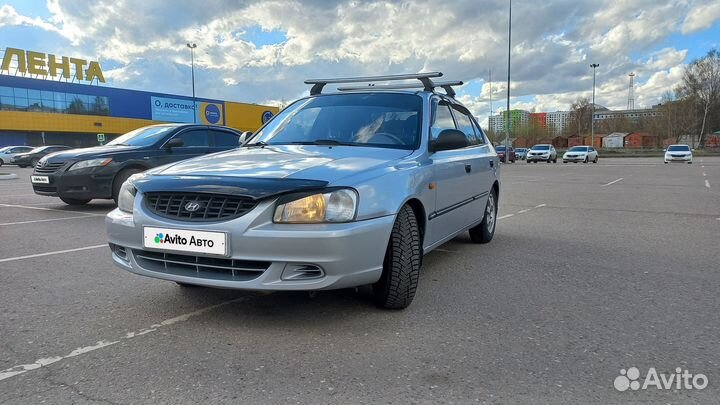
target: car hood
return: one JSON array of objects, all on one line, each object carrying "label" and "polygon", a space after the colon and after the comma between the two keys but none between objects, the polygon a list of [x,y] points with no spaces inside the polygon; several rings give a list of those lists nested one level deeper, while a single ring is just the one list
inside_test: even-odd
[{"label": "car hood", "polygon": [[138,147],[122,146],[98,146],[94,147],[72,149],[54,152],[47,158],[49,162],[61,162],[73,160],[81,160],[90,159],[98,157],[106,157],[121,153],[138,149]]},{"label": "car hood", "polygon": [[367,171],[374,168],[390,165],[413,152],[408,150],[350,146],[278,145],[261,147],[245,147],[192,159],[161,167],[151,171],[152,174],[164,176],[199,176],[255,178],[281,178],[318,180],[332,182],[344,177]]}]

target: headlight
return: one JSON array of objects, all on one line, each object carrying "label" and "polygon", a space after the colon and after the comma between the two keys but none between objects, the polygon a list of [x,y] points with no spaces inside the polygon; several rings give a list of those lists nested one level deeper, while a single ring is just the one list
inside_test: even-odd
[{"label": "headlight", "polygon": [[280,204],[276,207],[273,219],[274,223],[313,223],[336,222],[345,222],[352,221],[355,217],[358,196],[356,191],[351,189],[341,189],[329,192],[311,195],[292,201]]},{"label": "headlight", "polygon": [[80,161],[75,163],[67,170],[71,171],[91,167],[101,166],[105,166],[109,164],[112,160],[112,158],[100,158],[96,159],[93,159]]},{"label": "headlight", "polygon": [[128,178],[123,184],[119,192],[118,199],[118,208],[122,211],[129,213],[133,212],[135,198],[137,191],[134,184],[134,180],[144,177],[144,174],[135,174]]}]

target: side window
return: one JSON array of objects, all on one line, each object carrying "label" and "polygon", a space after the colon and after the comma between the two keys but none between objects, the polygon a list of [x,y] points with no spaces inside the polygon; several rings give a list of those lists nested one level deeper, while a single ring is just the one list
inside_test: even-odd
[{"label": "side window", "polygon": [[466,136],[468,140],[468,145],[476,145],[479,143],[476,137],[475,132],[473,128],[472,121],[468,115],[465,112],[454,106],[453,107],[454,113],[457,124],[458,129],[463,132]]},{"label": "side window", "polygon": [[181,133],[173,138],[178,138],[183,140],[183,147],[209,147],[210,143],[208,133],[208,131],[204,130],[192,130]]},{"label": "side window", "polygon": [[473,127],[475,131],[477,139],[479,144],[483,144],[487,143],[486,139],[487,139],[484,133],[475,120],[472,120]]},{"label": "side window", "polygon": [[433,118],[433,122],[431,126],[431,133],[432,141],[436,139],[441,131],[445,129],[456,129],[456,127],[448,104],[444,102],[440,102],[438,103],[433,103],[434,109]]},{"label": "side window", "polygon": [[239,146],[239,135],[231,132],[223,131],[218,131],[214,130],[210,132],[212,136],[212,146],[220,148],[235,148]]}]

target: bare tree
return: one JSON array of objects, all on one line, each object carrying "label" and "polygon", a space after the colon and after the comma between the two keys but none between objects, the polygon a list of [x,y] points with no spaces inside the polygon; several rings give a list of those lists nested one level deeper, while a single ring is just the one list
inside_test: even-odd
[{"label": "bare tree", "polygon": [[709,51],[705,57],[695,60],[686,68],[681,89],[683,95],[696,101],[699,108],[699,112],[698,116],[700,117],[698,147],[704,147],[705,140],[704,137],[706,130],[709,114],[720,101],[720,53],[714,49]]},{"label": "bare tree", "polygon": [[563,135],[571,135],[577,133],[578,135],[589,134],[590,132],[590,117],[592,113],[592,108],[590,100],[586,97],[576,99],[571,105],[570,108],[571,113],[566,126],[563,131]]}]

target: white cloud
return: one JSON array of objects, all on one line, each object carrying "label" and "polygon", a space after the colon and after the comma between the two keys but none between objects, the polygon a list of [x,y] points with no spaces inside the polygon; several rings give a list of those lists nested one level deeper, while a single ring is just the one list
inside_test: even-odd
[{"label": "white cloud", "polygon": [[[75,47],[73,54],[93,55],[118,68],[107,71],[105,76],[116,86],[183,94],[189,93],[190,57],[185,42],[196,42],[196,86],[199,96],[251,102],[290,101],[308,91],[302,80],[311,77],[362,75],[435,70],[446,72],[446,78],[475,82],[475,93],[460,97],[477,116],[485,117],[490,109],[489,84],[484,81],[490,68],[493,72],[493,109],[504,109],[507,41],[507,1],[495,0],[479,3],[474,0],[438,1],[379,1],[269,0],[261,2],[240,0],[216,0],[201,2],[194,0],[132,0],[96,1],[91,8],[84,3],[64,0],[48,0],[49,19],[21,16],[10,6],[0,6],[0,27],[24,25],[59,34]],[[720,16],[718,0],[674,0],[663,2],[651,0],[579,2],[574,0],[553,0],[545,3],[515,2],[513,12],[512,106],[550,110],[566,109],[576,97],[590,96],[592,81],[591,63],[598,63],[597,102],[612,108],[623,108],[627,101],[627,73],[637,73],[636,104],[649,105],[678,82],[687,51],[668,47],[655,52],[670,33],[696,31],[707,27]],[[281,43],[260,46],[248,40],[245,33],[258,28],[262,31],[279,31],[286,37]]]}]

